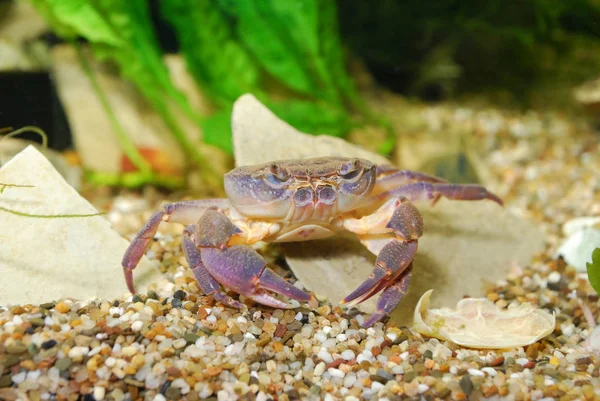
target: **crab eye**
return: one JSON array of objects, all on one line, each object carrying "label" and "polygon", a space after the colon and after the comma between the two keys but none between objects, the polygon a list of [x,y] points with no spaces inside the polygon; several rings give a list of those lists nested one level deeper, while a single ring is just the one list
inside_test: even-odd
[{"label": "crab eye", "polygon": [[267,181],[272,184],[277,185],[281,185],[289,180],[289,175],[287,171],[283,168],[276,164],[272,164],[269,168],[269,172],[267,172],[266,177]]},{"label": "crab eye", "polygon": [[360,163],[358,159],[353,160],[348,162],[344,164],[340,167],[339,173],[342,178],[347,180],[351,180],[357,178],[361,174],[363,169],[361,168]]}]

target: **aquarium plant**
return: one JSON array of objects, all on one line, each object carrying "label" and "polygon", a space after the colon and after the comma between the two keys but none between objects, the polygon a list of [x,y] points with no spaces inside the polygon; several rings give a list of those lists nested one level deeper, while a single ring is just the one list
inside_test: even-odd
[{"label": "aquarium plant", "polygon": [[[147,0],[118,1],[114,0],[31,0],[57,35],[76,46],[81,56],[81,61],[105,110],[110,116],[124,153],[137,169],[137,178],[126,182],[137,185],[155,181],[156,177],[148,162],[134,145],[111,110],[82,52],[84,44],[90,47],[97,59],[114,63],[124,79],[131,81],[163,120],[194,166],[202,166],[203,174],[212,175],[211,164],[188,140],[180,123],[171,111],[175,106],[201,129],[206,143],[232,154],[230,119],[233,102],[243,93],[252,93],[278,116],[298,129],[311,134],[324,134],[343,137],[354,127],[370,124],[384,126],[389,138],[379,149],[384,155],[393,149],[394,136],[386,120],[370,111],[358,94],[354,83],[347,70],[345,53],[340,40],[335,2],[327,0],[297,0],[293,1],[259,0],[236,1],[174,0],[159,2],[159,17],[172,27],[188,69],[197,84],[215,106],[216,111],[206,116],[192,108],[184,95],[174,85],[163,62],[163,51],[160,47]],[[277,96],[273,95],[273,87],[277,88]]]}]

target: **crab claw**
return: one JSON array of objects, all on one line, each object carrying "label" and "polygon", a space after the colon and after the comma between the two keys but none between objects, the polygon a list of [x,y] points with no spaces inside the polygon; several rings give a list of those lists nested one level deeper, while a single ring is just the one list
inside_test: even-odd
[{"label": "crab claw", "polygon": [[377,303],[377,308],[362,325],[364,327],[370,327],[390,314],[396,307],[407,292],[412,273],[412,266],[409,266],[396,280],[395,282],[384,289],[382,294]]},{"label": "crab claw", "polygon": [[384,246],[378,255],[375,268],[369,277],[355,290],[341,301],[340,304],[345,304],[353,301],[362,302],[376,294],[402,274],[412,261],[417,251],[418,244],[417,241],[405,241],[392,240]]},{"label": "crab claw", "polygon": [[217,248],[206,248],[201,250],[202,262],[213,278],[223,285],[242,295],[264,305],[283,309],[292,308],[292,306],[276,298],[267,291],[271,291],[299,301],[308,301],[313,297],[286,281],[268,268],[263,258],[255,251],[245,245],[237,245],[222,250]]}]

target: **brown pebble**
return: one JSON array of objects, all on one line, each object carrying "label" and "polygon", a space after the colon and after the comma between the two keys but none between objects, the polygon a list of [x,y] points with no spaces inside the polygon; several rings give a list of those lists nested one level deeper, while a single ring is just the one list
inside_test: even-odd
[{"label": "brown pebble", "polygon": [[166,369],[166,371],[167,375],[171,377],[176,378],[180,377],[181,373],[181,372],[178,368],[174,366],[171,366]]},{"label": "brown pebble", "polygon": [[588,365],[592,364],[593,362],[591,358],[592,357],[587,356],[587,357],[578,358],[576,361],[576,364],[579,365],[581,364]]},{"label": "brown pebble", "polygon": [[273,335],[274,337],[278,337],[281,338],[285,335],[287,331],[287,327],[286,326],[282,324],[278,324],[276,329]]},{"label": "brown pebble", "polygon": [[342,358],[338,358],[326,366],[327,370],[329,368],[338,368],[339,366],[340,365],[346,361]]},{"label": "brown pebble", "polygon": [[534,343],[527,347],[526,354],[528,358],[532,360],[536,360],[538,356],[538,347],[539,347],[538,343]]},{"label": "brown pebble", "polygon": [[134,386],[128,386],[128,390],[130,395],[130,397],[132,400],[136,400],[137,399],[139,395],[139,391],[138,387]]},{"label": "brown pebble", "polygon": [[210,366],[206,368],[205,372],[209,377],[213,377],[219,375],[223,370],[224,369],[220,367]]},{"label": "brown pebble", "polygon": [[499,366],[503,364],[505,359],[504,356],[500,356],[492,361],[489,365],[489,366],[494,367]]},{"label": "brown pebble", "polygon": [[10,309],[10,312],[15,315],[20,315],[26,312],[24,308],[20,306],[14,306],[14,307]]},{"label": "brown pebble", "polygon": [[524,365],[522,366],[525,368],[530,369],[534,368],[536,364],[535,363],[534,361],[530,361],[528,362]]},{"label": "brown pebble", "polygon": [[206,309],[201,307],[202,308],[198,308],[197,315],[200,320],[201,320],[205,319],[208,315],[208,311]]}]

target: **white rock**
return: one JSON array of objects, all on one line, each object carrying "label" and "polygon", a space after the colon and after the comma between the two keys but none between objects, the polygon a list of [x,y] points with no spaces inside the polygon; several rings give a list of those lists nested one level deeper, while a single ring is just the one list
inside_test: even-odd
[{"label": "white rock", "polygon": [[600,246],[600,228],[596,228],[589,226],[584,226],[569,237],[566,240],[560,247],[557,254],[563,257],[567,263],[575,268],[579,272],[586,272],[587,270],[586,263],[592,261],[591,259],[592,253],[596,247]]},{"label": "white rock", "polygon": [[585,217],[580,217],[571,219],[563,224],[562,230],[564,235],[568,237],[574,234],[587,228],[593,227],[600,228],[600,216],[596,216],[592,217],[588,216],[583,216]]},{"label": "white rock", "polygon": [[338,138],[325,135],[308,135],[300,132],[279,118],[252,95],[247,94],[240,97],[234,104],[232,116],[233,145],[236,165],[251,165],[279,159],[289,159],[328,156],[351,156],[364,158],[379,163],[389,163],[385,158]]},{"label": "white rock", "polygon": [[[0,304],[43,303],[66,297],[77,299],[88,299],[93,298],[112,299],[127,293],[121,265],[121,259],[128,245],[127,241],[111,228],[107,220],[102,216],[74,218],[36,218],[19,216],[0,210],[0,274],[10,280],[0,280]],[[0,196],[0,207],[35,214],[47,215],[66,214],[91,214],[99,212],[71,187],[40,152],[31,146],[24,150],[0,168],[0,183],[33,185],[33,188],[6,188]],[[135,273],[136,287],[143,291],[149,282],[158,281],[159,273],[144,257]]]}]

